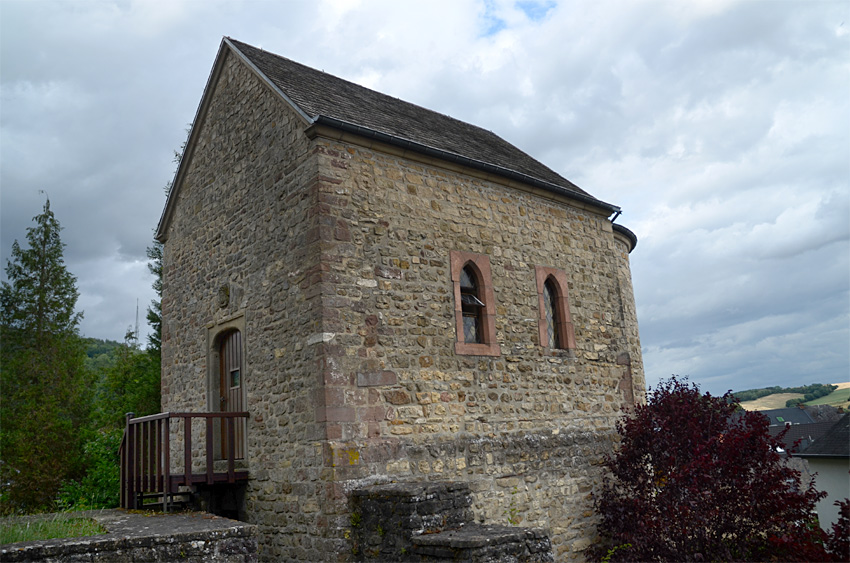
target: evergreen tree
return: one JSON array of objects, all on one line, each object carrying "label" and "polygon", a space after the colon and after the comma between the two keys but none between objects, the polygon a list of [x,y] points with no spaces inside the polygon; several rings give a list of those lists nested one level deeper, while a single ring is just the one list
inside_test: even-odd
[{"label": "evergreen tree", "polygon": [[34,218],[35,226],[26,229],[29,248],[23,249],[15,240],[6,269],[9,282],[3,282],[0,292],[0,390],[2,397],[0,404],[0,450],[2,457],[0,468],[2,511],[31,511],[49,506],[63,480],[79,473],[81,466],[81,432],[88,418],[91,379],[85,367],[85,350],[77,328],[83,314],[75,312],[77,297],[76,278],[67,271],[63,260],[64,246],[60,238],[61,228],[46,200],[42,213]]},{"label": "evergreen tree", "polygon": [[153,329],[152,333],[148,335],[148,351],[159,357],[161,348],[162,308],[161,310],[162,287],[162,262],[163,244],[157,240],[147,249],[147,257],[149,258],[148,269],[155,277],[152,286],[157,295],[157,299],[151,301],[151,305],[148,307],[146,316],[149,326]]},{"label": "evergreen tree", "polygon": [[75,333],[82,315],[74,310],[79,293],[76,288],[76,278],[65,269],[63,255],[65,246],[60,239],[61,228],[53,213],[47,200],[42,214],[35,217],[36,226],[27,229],[27,239],[31,248],[23,250],[16,239],[12,246],[12,260],[8,261],[6,272],[11,284],[3,281],[0,296],[2,307],[2,324],[20,334],[26,344],[44,352],[57,335]]}]

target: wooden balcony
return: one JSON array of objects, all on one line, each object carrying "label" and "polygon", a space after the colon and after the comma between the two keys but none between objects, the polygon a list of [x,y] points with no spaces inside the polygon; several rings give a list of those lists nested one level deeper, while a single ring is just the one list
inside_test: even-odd
[{"label": "wooden balcony", "polygon": [[[129,509],[138,509],[155,506],[167,511],[171,508],[174,497],[197,485],[233,484],[248,480],[248,470],[236,470],[236,460],[244,458],[244,427],[248,412],[218,412],[214,413],[163,413],[135,418],[132,412],[127,414],[125,430],[120,449],[121,479],[121,507]],[[205,463],[201,466],[202,472],[193,473],[193,450],[192,429],[194,420],[203,420],[202,440]],[[182,435],[183,449],[182,472],[172,472],[171,447],[171,431],[176,428],[178,439]],[[225,471],[215,471],[217,465],[221,468],[226,467]]]}]

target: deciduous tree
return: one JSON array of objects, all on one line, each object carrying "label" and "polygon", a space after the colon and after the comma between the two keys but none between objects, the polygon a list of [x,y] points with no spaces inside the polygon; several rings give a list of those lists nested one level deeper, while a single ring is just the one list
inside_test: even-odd
[{"label": "deciduous tree", "polygon": [[595,553],[598,557],[618,561],[706,561],[829,560],[831,556],[824,546],[825,536],[815,522],[814,503],[823,496],[812,487],[802,488],[799,473],[786,465],[779,453],[780,440],[770,437],[767,418],[756,412],[739,412],[737,403],[728,395],[716,398],[674,378],[661,384],[650,393],[647,404],[639,406],[616,427],[622,438],[619,450],[606,463],[609,475],[596,501],[601,520],[600,531],[604,540]]}]

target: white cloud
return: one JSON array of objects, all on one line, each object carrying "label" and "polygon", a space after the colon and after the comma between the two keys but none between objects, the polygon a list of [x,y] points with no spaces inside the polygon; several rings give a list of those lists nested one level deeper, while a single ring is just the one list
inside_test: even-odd
[{"label": "white cloud", "polygon": [[850,62],[850,6],[845,2],[658,1],[516,2],[509,0],[442,0],[430,2],[335,0],[293,3],[175,0],[170,2],[4,1],[0,6],[0,148],[2,256],[42,207],[38,189],[47,189],[64,230],[69,265],[80,280],[87,335],[121,339],[138,296],[143,310],[151,296],[143,257],[162,208],[163,187],[173,174],[172,151],[179,147],[196,109],[222,36],[228,35],[367,86],[493,130],[598,197],[624,208],[622,219],[640,238],[632,265],[649,381],[674,373],[689,373],[714,392],[796,378],[815,381],[849,365],[850,257]]}]

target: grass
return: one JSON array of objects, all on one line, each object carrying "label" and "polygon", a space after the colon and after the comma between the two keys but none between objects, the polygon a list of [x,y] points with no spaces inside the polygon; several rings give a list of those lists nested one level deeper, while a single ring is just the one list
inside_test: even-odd
[{"label": "grass", "polygon": [[848,407],[848,402],[850,402],[850,382],[844,382],[840,383],[834,383],[838,388],[830,394],[813,400],[806,403],[806,405],[826,405]]},{"label": "grass", "polygon": [[[763,397],[753,401],[742,402],[741,405],[745,410],[760,410],[784,408],[786,400],[796,398],[802,398],[802,394],[774,394]],[[837,407],[839,406],[847,408],[850,404],[850,382],[834,383],[838,388],[830,394],[808,402],[805,405],[821,405],[825,404]]]},{"label": "grass", "polygon": [[793,393],[779,393],[765,396],[755,400],[742,402],[741,405],[744,409],[752,411],[785,408],[786,401],[790,399],[802,398],[803,394]]},{"label": "grass", "polygon": [[0,521],[0,544],[5,544],[59,538],[66,538],[96,535],[106,533],[105,529],[93,519],[89,518],[70,517],[62,514],[55,514],[47,518],[27,518],[23,519],[11,518]]}]

